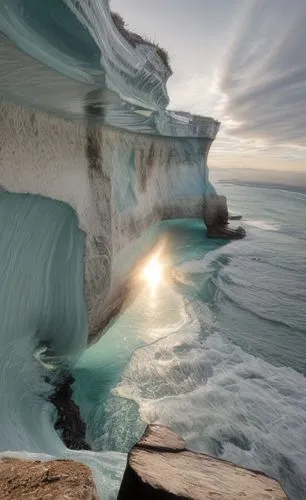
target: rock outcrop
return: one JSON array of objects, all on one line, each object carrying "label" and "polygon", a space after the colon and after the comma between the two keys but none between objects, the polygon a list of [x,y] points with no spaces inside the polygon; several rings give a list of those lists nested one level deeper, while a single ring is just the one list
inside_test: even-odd
[{"label": "rock outcrop", "polygon": [[234,229],[228,228],[229,220],[233,220],[233,217],[229,216],[226,197],[218,195],[212,195],[206,197],[204,201],[203,216],[203,220],[207,227],[207,236],[210,238],[235,239],[241,239],[245,237],[245,230],[241,227]]},{"label": "rock outcrop", "polygon": [[98,500],[98,497],[91,472],[89,468],[77,462],[66,460],[58,460],[42,462],[5,458],[0,461],[0,498],[3,500],[48,500],[63,499],[68,500]]},{"label": "rock outcrop", "polygon": [[129,454],[127,466],[119,494],[118,500],[156,500],[190,499],[199,500],[236,500],[240,499],[255,500],[284,500],[288,498],[278,483],[262,473],[244,469],[229,462],[220,460],[204,454],[196,453],[187,450],[185,442],[173,432],[167,428],[153,425],[148,427],[144,435]]},{"label": "rock outcrop", "polygon": [[56,408],[58,417],[55,424],[55,428],[61,433],[62,440],[69,449],[82,450],[89,450],[90,446],[86,441],[86,425],[82,419],[79,408],[72,399],[73,392],[71,387],[74,382],[74,378],[70,375],[56,385],[54,393],[49,398]]}]

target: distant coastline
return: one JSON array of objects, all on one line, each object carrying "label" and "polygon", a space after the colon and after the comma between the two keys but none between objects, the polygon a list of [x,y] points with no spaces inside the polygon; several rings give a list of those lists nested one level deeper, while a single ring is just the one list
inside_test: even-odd
[{"label": "distant coastline", "polygon": [[219,180],[219,184],[229,184],[238,186],[242,186],[258,188],[274,189],[287,191],[301,193],[306,195],[306,186],[288,185],[280,183],[274,183],[270,181],[263,182],[247,181],[241,181],[238,179],[232,179],[226,180],[222,179],[224,180]]},{"label": "distant coastline", "polygon": [[263,170],[232,168],[210,168],[210,178],[213,183],[237,185],[249,187],[261,188],[278,189],[306,194],[306,172],[298,171],[299,172],[289,171]]}]

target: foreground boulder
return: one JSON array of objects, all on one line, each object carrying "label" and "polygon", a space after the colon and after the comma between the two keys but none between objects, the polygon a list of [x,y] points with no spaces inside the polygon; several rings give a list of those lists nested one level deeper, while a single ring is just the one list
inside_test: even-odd
[{"label": "foreground boulder", "polygon": [[192,452],[186,449],[186,443],[169,429],[161,426],[148,426],[144,435],[129,454],[127,466],[119,493],[118,500],[164,500],[183,499],[206,500],[236,500],[240,499],[255,500],[287,500],[287,496],[277,482],[261,473],[244,469],[229,462],[216,459],[206,455]]},{"label": "foreground boulder", "polygon": [[91,472],[89,468],[77,462],[68,460],[57,460],[44,462],[5,458],[0,461],[0,498],[3,500],[53,500],[59,499],[72,500],[98,500],[98,497]]}]

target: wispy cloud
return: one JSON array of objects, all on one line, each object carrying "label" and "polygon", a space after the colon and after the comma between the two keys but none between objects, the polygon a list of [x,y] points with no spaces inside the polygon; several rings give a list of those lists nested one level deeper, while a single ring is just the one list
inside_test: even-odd
[{"label": "wispy cloud", "polygon": [[306,0],[254,0],[245,13],[244,19],[226,54],[219,75],[220,91],[224,94],[223,111],[229,134],[247,138],[262,138],[272,143],[287,143],[306,147]]}]

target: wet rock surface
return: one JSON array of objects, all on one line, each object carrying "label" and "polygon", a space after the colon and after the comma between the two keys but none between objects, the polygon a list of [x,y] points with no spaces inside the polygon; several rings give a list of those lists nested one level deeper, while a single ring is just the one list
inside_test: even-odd
[{"label": "wet rock surface", "polygon": [[228,212],[227,201],[226,196],[216,195],[206,197],[203,209],[203,219],[207,229],[207,237],[211,238],[228,239],[241,239],[245,237],[246,233],[244,228],[240,227],[233,229],[228,227],[229,220],[239,220],[242,216],[230,216]]},{"label": "wet rock surface", "polygon": [[74,382],[74,378],[70,375],[58,383],[53,394],[48,399],[53,403],[57,410],[58,417],[55,424],[55,429],[59,431],[62,439],[65,444],[69,449],[80,450],[89,450],[91,449],[85,438],[86,432],[86,425],[82,419],[79,408],[72,399],[73,392],[71,387]]},{"label": "wet rock surface", "polygon": [[161,426],[152,425],[147,428],[144,435],[129,454],[127,466],[119,493],[118,500],[136,499],[157,500],[183,499],[206,500],[236,500],[240,499],[257,500],[284,500],[288,499],[278,482],[259,472],[244,469],[229,462],[216,459],[207,455],[192,452],[186,449],[185,442],[169,429]]},{"label": "wet rock surface", "polygon": [[244,228],[240,227],[233,229],[221,225],[219,226],[212,226],[207,227],[207,237],[211,238],[228,239],[243,239],[246,235]]},{"label": "wet rock surface", "polygon": [[98,500],[98,497],[91,472],[89,468],[77,462],[66,460],[57,460],[44,462],[23,460],[9,458],[0,459],[0,498],[3,500],[50,500],[62,499],[69,500]]}]

